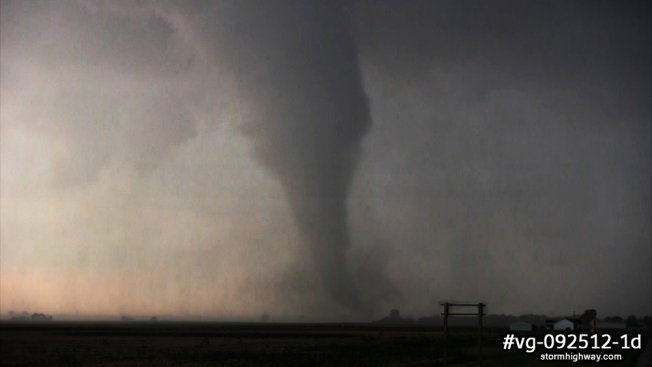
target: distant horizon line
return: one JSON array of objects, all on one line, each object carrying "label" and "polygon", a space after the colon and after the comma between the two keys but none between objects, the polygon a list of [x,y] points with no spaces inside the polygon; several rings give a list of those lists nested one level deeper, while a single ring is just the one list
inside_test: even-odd
[{"label": "distant horizon line", "polygon": [[[49,320],[17,320],[12,318],[23,315],[30,317],[34,314],[43,314],[39,312],[17,311],[13,317],[7,313],[0,314],[0,321],[109,321],[132,322],[155,322],[159,321],[168,322],[210,322],[233,323],[347,323],[355,324],[360,323],[370,323],[387,319],[387,314],[366,320],[323,318],[307,316],[296,316],[292,317],[282,316],[275,316],[267,314],[256,317],[230,317],[191,315],[157,314],[122,314],[116,315],[96,314],[92,315],[60,313],[44,314],[53,318]],[[497,317],[516,318],[530,317],[563,318],[581,317],[582,313],[562,314],[530,313],[512,314],[486,313],[484,319]],[[434,319],[444,319],[440,314],[414,316],[408,315],[400,316],[400,320],[417,322],[421,320]],[[596,319],[601,320],[608,318],[619,317],[624,320],[633,315],[639,320],[652,316],[652,314],[639,315],[635,314],[623,315],[619,314],[607,314]],[[476,318],[475,316],[463,317],[452,318],[456,320],[461,319]]]}]

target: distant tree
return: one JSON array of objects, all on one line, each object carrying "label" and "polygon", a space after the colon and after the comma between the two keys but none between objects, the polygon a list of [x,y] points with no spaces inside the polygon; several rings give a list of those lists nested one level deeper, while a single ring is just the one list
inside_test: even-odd
[{"label": "distant tree", "polygon": [[31,316],[31,320],[36,321],[47,321],[52,320],[52,316],[49,316],[42,313],[33,313]]},{"label": "distant tree", "polygon": [[639,327],[639,322],[635,315],[631,315],[627,317],[626,322],[626,326],[629,328]]},{"label": "distant tree", "polygon": [[652,329],[652,318],[649,316],[644,316],[642,320],[643,325],[649,329],[649,330]]},{"label": "distant tree", "polygon": [[9,314],[11,320],[16,321],[23,321],[28,320],[27,314],[28,313],[24,312],[20,314],[14,311],[10,311]]},{"label": "distant tree", "polygon": [[587,325],[589,325],[592,321],[596,319],[597,315],[597,313],[595,309],[588,309],[584,311],[584,312],[580,317],[582,324]]},{"label": "distant tree", "polygon": [[391,309],[389,313],[389,318],[392,319],[397,320],[401,318],[400,313],[398,309]]},{"label": "distant tree", "polygon": [[608,317],[605,317],[605,321],[612,322],[620,322],[624,321],[622,317],[618,316],[612,316]]}]

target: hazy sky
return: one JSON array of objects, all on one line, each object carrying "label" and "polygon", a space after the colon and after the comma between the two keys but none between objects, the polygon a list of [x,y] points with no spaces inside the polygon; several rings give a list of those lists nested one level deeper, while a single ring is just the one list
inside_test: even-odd
[{"label": "hazy sky", "polygon": [[258,318],[263,312],[278,318],[371,319],[398,307],[403,314],[430,315],[439,312],[438,301],[486,301],[490,313],[543,313],[561,315],[596,308],[599,316],[650,314],[652,305],[650,1],[356,1],[342,4],[305,1],[1,1],[0,108],[1,125],[0,312],[21,311],[85,315],[168,315]]}]

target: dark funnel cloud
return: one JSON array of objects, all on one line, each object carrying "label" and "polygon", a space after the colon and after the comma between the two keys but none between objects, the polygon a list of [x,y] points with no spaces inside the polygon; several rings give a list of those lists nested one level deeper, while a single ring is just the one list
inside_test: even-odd
[{"label": "dark funnel cloud", "polygon": [[303,242],[307,248],[312,266],[327,298],[343,311],[360,311],[363,307],[346,261],[350,241],[347,229],[347,198],[362,139],[370,125],[369,111],[362,85],[355,45],[350,28],[346,4],[342,2],[291,1],[222,3],[220,32],[217,36],[221,44],[219,49],[228,51],[219,55],[219,60],[236,73],[238,84],[245,87],[245,94],[252,99],[256,109],[251,120],[246,122],[246,131],[255,143],[255,155],[282,183]]}]

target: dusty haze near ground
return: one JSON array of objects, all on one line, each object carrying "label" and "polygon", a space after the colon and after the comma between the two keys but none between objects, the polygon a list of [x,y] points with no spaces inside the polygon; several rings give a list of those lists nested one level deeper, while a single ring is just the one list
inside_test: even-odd
[{"label": "dusty haze near ground", "polygon": [[[202,2],[3,1],[1,10],[0,97],[1,137],[0,310],[92,315],[151,314],[233,317],[327,318],[376,317],[397,306],[404,314],[434,314],[443,300],[483,300],[490,305],[489,312],[567,314],[595,307],[600,315],[648,314],[651,306],[650,191],[650,5],[646,2],[485,2],[476,1],[354,2],[301,37],[301,15],[290,1],[263,11],[256,3]],[[320,197],[326,203],[345,200],[345,233],[350,244],[340,265],[364,307],[345,305],[331,289],[347,281],[323,282],[324,269],[301,230],[300,211],[292,200],[301,166],[314,173],[300,187],[320,176],[332,181],[333,143],[350,150],[341,158],[355,163],[339,172],[348,193]],[[353,143],[315,139],[334,119],[305,119],[300,110],[325,98],[304,92],[312,75],[318,85],[342,77],[319,60],[349,65],[344,91],[361,82],[371,119],[351,135]],[[351,19],[349,32],[354,50],[314,46],[315,39],[339,26],[339,19]],[[342,92],[331,106],[358,98]],[[286,64],[304,70],[278,75]],[[310,218],[322,225],[328,217]]]}]

